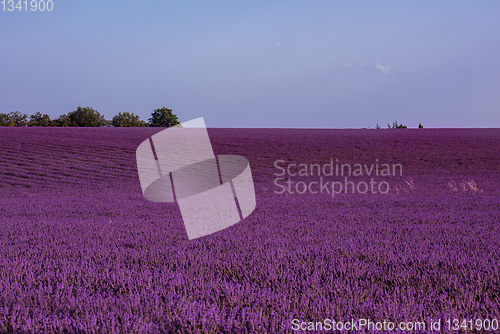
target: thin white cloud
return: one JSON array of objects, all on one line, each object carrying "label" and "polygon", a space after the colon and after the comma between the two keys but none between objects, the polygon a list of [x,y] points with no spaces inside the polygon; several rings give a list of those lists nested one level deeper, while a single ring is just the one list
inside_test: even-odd
[{"label": "thin white cloud", "polygon": [[275,45],[275,49],[277,49],[282,45],[285,40],[285,36],[281,35],[282,36],[279,36],[274,39]]},{"label": "thin white cloud", "polygon": [[390,72],[389,66],[383,66],[379,63],[376,63],[374,67],[382,73],[387,74]]},{"label": "thin white cloud", "polygon": [[391,73],[389,66],[384,66],[379,63],[378,62],[373,65],[363,65],[361,61],[356,65],[352,65],[354,64],[348,63],[341,66],[344,68],[362,68],[370,70],[376,70],[384,74],[388,74]]}]

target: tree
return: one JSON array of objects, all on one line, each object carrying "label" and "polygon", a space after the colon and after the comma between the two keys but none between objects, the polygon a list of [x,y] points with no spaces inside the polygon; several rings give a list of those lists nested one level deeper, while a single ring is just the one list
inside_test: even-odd
[{"label": "tree", "polygon": [[28,124],[28,116],[27,114],[23,114],[18,111],[16,111],[10,113],[10,116],[16,126],[20,127],[27,126]]},{"label": "tree", "polygon": [[165,108],[167,107],[163,107],[153,111],[152,115],[151,113],[151,118],[149,118],[149,122],[150,126],[155,127],[171,127],[180,124],[180,123],[177,118],[177,115],[173,114],[171,109]]},{"label": "tree", "polygon": [[0,122],[2,126],[16,126],[20,127],[27,126],[28,124],[28,115],[20,113],[19,111],[14,111],[16,112],[11,112],[8,114],[0,114]]},{"label": "tree", "polygon": [[116,115],[115,115],[111,121],[111,125],[114,127],[143,127],[147,125],[144,121],[140,120],[140,117],[132,113],[126,112],[122,113],[120,112]]},{"label": "tree", "polygon": [[43,114],[39,111],[34,114],[30,115],[30,119],[28,123],[28,126],[41,127],[49,127],[54,126],[53,122],[47,114]]},{"label": "tree", "polygon": [[418,128],[423,128],[423,126],[420,122]]},{"label": "tree", "polygon": [[106,126],[108,122],[106,120],[103,115],[102,115],[96,110],[88,106],[83,108],[79,106],[77,109],[67,114],[67,119],[69,126],[80,127],[99,127]]},{"label": "tree", "polygon": [[19,111],[15,111],[15,112],[4,113],[0,113],[0,126],[20,126],[18,127],[26,126],[28,123],[28,115],[20,113]]},{"label": "tree", "polygon": [[14,126],[14,122],[12,120],[9,114],[5,113],[0,113],[0,126]]},{"label": "tree", "polygon": [[61,115],[56,119],[53,122],[54,126],[59,127],[67,127],[71,126],[68,117],[68,115],[64,114],[62,115]]},{"label": "tree", "polygon": [[[396,120],[394,123],[393,121],[392,129],[400,129],[405,128],[406,130],[407,126],[406,125],[400,124],[398,125],[397,121]],[[391,129],[391,125],[389,124],[387,124],[388,128]]]}]

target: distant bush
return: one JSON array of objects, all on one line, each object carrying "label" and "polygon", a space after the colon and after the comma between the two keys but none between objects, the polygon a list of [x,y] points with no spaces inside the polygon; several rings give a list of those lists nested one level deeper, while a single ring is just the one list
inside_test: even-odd
[{"label": "distant bush", "polygon": [[149,125],[153,127],[171,127],[180,124],[180,123],[177,118],[177,115],[173,114],[171,109],[165,108],[167,107],[164,107],[154,110],[149,119]]},{"label": "distant bush", "polygon": [[0,126],[17,126],[19,127],[28,125],[28,115],[20,113],[19,111],[14,111],[16,112],[4,113],[0,113]]},{"label": "distant bush", "polygon": [[79,106],[75,111],[69,112],[65,118],[60,117],[62,126],[85,127],[100,127],[107,126],[109,123],[98,111],[90,107],[81,107]]},{"label": "distant bush", "polygon": [[148,124],[144,121],[142,119],[141,121],[139,116],[135,115],[132,113],[127,112],[121,113],[121,112],[116,115],[113,118],[110,123],[112,127],[144,127]]},{"label": "distant bush", "polygon": [[22,126],[27,126],[28,124],[28,115],[26,114],[22,114],[21,112],[17,111],[13,112],[10,113],[10,114],[15,126],[21,127]]},{"label": "distant bush", "polygon": [[54,119],[53,122],[54,126],[59,127],[67,127],[71,126],[68,118],[67,114],[62,114],[64,115],[60,115],[57,119]]},{"label": "distant bush", "polygon": [[391,126],[389,123],[387,125],[389,129],[400,129],[405,128],[406,130],[407,126],[402,124],[398,124],[397,121],[394,121],[392,127]]},{"label": "distant bush", "polygon": [[14,122],[12,122],[9,114],[5,113],[0,113],[0,126],[14,126]]},{"label": "distant bush", "polygon": [[423,128],[423,126],[420,122],[418,128]]},{"label": "distant bush", "polygon": [[30,115],[30,119],[28,122],[28,126],[35,127],[50,127],[55,126],[54,122],[50,119],[49,115],[45,114],[43,114],[39,112],[34,113],[36,114]]}]

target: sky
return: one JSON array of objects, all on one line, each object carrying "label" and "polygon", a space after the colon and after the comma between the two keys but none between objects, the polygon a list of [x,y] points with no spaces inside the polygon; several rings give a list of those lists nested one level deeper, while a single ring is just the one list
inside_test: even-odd
[{"label": "sky", "polygon": [[54,118],[83,106],[93,107],[109,119],[119,112],[131,112],[147,120],[153,110],[164,106],[173,110],[181,122],[204,116],[207,127],[296,128],[362,128],[396,122],[415,128],[420,122],[425,127],[500,127],[500,1],[194,1],[67,1],[53,0],[53,11],[15,10],[11,12],[0,2],[0,113],[15,111],[30,114],[40,111]]}]

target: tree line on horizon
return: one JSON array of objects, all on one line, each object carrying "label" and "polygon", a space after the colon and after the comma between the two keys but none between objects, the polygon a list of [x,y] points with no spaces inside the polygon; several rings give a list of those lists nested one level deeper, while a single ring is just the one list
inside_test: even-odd
[{"label": "tree line on horizon", "polygon": [[[398,124],[397,120],[396,122],[395,120],[392,125],[392,127],[388,122],[387,124],[387,128],[390,129],[407,129],[407,126],[402,124]],[[382,127],[377,123],[374,129],[382,129]],[[421,129],[423,128],[423,126],[420,122],[418,128]],[[368,128],[362,128],[365,129],[373,129],[370,127],[366,127]]]},{"label": "tree line on horizon", "polygon": [[164,107],[156,109],[152,112],[151,116],[147,121],[141,120],[139,116],[128,112],[120,112],[114,116],[111,120],[108,120],[94,108],[80,106],[76,109],[55,119],[51,119],[49,115],[38,112],[32,115],[24,114],[18,111],[6,113],[0,113],[0,126],[35,127],[148,127],[169,127],[181,124],[178,120],[177,115],[173,113],[171,109]]}]

